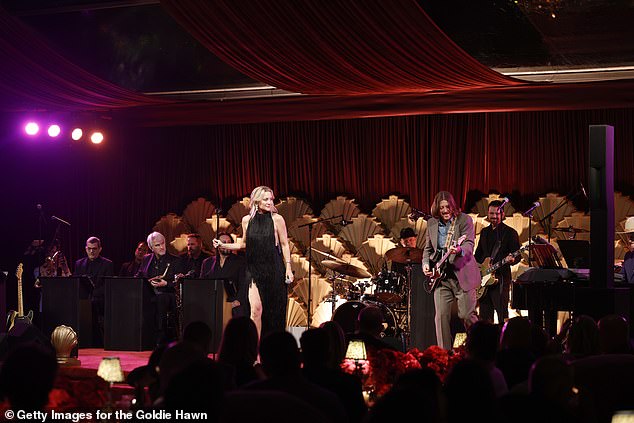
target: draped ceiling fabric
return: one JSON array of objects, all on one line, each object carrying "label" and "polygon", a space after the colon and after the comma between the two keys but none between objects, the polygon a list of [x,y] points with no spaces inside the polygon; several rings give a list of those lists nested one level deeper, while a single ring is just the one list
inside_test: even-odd
[{"label": "draped ceiling fabric", "polygon": [[56,52],[34,32],[0,7],[0,92],[0,110],[7,111],[29,110],[82,111],[106,110],[144,105],[163,104],[168,101],[139,94],[103,80],[86,71],[70,62]]},{"label": "draped ceiling fabric", "polygon": [[441,31],[414,0],[335,0],[324,2],[309,0],[161,0],[162,5],[175,19],[201,43],[224,61],[246,75],[281,89],[307,94],[332,95],[379,94],[440,91],[526,84],[502,75],[479,63],[460,48]]}]

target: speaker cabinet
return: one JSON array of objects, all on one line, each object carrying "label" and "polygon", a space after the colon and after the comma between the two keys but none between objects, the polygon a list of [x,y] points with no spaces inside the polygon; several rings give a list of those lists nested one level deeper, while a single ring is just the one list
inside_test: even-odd
[{"label": "speaker cabinet", "polygon": [[216,353],[222,336],[223,324],[224,284],[224,279],[193,279],[185,278],[182,283],[183,329],[190,323],[196,321],[203,321],[209,326],[212,332],[211,352]]},{"label": "speaker cabinet", "polygon": [[84,348],[91,347],[93,338],[92,315],[92,307],[90,297],[92,290],[92,283],[87,277],[40,277],[42,296],[42,332],[49,338],[55,328],[60,325],[70,326],[78,334],[78,348]]},{"label": "speaker cabinet", "polygon": [[105,290],[104,319],[104,349],[108,350],[131,351],[137,351],[152,350],[156,344],[155,305],[155,294],[147,279],[140,278],[106,277],[104,281]]}]

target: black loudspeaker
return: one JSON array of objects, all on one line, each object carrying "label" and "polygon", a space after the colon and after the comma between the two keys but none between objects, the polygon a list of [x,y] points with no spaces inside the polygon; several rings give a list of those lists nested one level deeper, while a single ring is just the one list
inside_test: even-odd
[{"label": "black loudspeaker", "polygon": [[212,332],[211,352],[215,353],[218,349],[222,334],[223,328],[224,283],[224,279],[183,279],[182,284],[183,329],[190,323],[196,321],[203,321],[209,326]]},{"label": "black loudspeaker", "polygon": [[50,341],[50,337],[48,337],[38,329],[38,328],[22,319],[17,319],[10,331],[6,333],[0,341],[0,361],[4,360],[4,359],[9,352],[19,346],[27,344],[36,344],[51,349],[53,352],[53,347]]},{"label": "black loudspeaker", "polygon": [[591,223],[590,243],[591,247],[590,280],[591,286],[595,288],[613,287],[614,279],[614,230],[615,226],[614,219],[614,127],[606,125],[591,125],[589,131],[589,196]]},{"label": "black loudspeaker", "polygon": [[131,278],[107,277],[104,280],[105,292],[104,315],[104,350],[137,351],[152,350],[156,344],[156,313],[155,294],[149,282],[142,278]]},{"label": "black loudspeaker", "polygon": [[78,347],[84,348],[92,346],[93,335],[92,320],[92,307],[90,296],[92,289],[92,282],[87,277],[39,277],[42,285],[42,332],[49,337],[55,328],[60,325],[70,326],[78,334]]}]

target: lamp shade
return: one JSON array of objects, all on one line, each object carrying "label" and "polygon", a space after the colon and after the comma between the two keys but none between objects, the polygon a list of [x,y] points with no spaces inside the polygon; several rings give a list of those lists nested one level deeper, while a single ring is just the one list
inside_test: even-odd
[{"label": "lamp shade", "polygon": [[366,360],[367,358],[365,344],[363,340],[353,339],[349,342],[345,357],[345,358],[355,360]]},{"label": "lamp shade", "polygon": [[104,357],[100,363],[97,374],[99,376],[106,381],[111,383],[120,382],[124,382],[124,377],[120,362],[119,357]]}]

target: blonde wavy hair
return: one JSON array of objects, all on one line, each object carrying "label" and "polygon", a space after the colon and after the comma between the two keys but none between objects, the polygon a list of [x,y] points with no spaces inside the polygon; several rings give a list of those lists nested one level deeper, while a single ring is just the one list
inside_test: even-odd
[{"label": "blonde wavy hair", "polygon": [[[252,219],[258,210],[260,202],[263,198],[266,193],[271,193],[273,201],[275,197],[273,190],[267,186],[259,186],[254,188],[250,196],[250,215]],[[278,213],[276,208],[273,204],[272,212]]]}]

